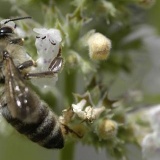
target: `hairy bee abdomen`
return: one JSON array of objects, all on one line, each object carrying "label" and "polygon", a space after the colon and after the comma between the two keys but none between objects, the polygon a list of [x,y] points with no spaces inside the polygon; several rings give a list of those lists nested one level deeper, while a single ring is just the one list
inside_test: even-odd
[{"label": "hairy bee abdomen", "polygon": [[5,119],[20,133],[26,135],[31,141],[35,142],[44,147],[50,149],[55,148],[59,148],[57,149],[63,148],[64,144],[64,141],[60,126],[60,125],[55,114],[47,107],[48,108],[44,107],[45,108],[41,109],[41,114],[39,114],[39,117],[37,121],[33,123],[32,122],[28,123],[26,123],[16,118],[13,118],[8,109],[7,104],[2,108],[2,114]]}]

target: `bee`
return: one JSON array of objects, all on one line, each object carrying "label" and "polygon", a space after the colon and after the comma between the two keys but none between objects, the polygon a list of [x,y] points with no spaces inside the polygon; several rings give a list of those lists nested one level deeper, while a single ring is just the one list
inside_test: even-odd
[{"label": "bee", "polygon": [[42,78],[46,76],[52,76],[60,70],[63,60],[59,52],[56,57],[52,60],[50,65],[47,71],[36,73],[30,73],[30,67],[34,66],[35,64],[31,57],[28,55],[23,46],[23,40],[15,33],[16,27],[14,21],[31,18],[32,17],[23,17],[19,18],[11,19],[4,20],[0,22],[0,109],[3,116],[6,120],[9,123],[20,133],[25,135],[32,141],[37,143],[41,146],[49,149],[56,148],[63,148],[64,144],[64,138],[62,128],[57,116],[51,109],[30,87],[27,82],[30,79],[35,77],[38,78]]}]

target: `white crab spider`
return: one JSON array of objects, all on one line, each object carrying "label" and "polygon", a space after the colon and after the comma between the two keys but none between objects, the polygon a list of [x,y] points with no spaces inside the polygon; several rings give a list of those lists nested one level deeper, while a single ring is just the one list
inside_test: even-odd
[{"label": "white crab spider", "polygon": [[46,71],[48,68],[52,60],[53,60],[58,56],[60,49],[60,44],[62,40],[61,35],[59,30],[55,29],[37,28],[35,28],[32,30],[40,35],[36,36],[36,40],[35,45],[37,49],[38,56],[37,63],[37,67],[38,67],[40,71]]},{"label": "white crab spider", "polygon": [[36,69],[36,72],[43,72],[50,71],[54,73],[55,74],[51,77],[46,77],[34,80],[32,80],[33,83],[38,86],[42,86],[45,88],[49,89],[53,88],[49,86],[53,86],[57,80],[58,78],[57,74],[61,68],[63,63],[63,58],[62,60],[60,52],[61,46],[61,42],[62,40],[61,35],[59,30],[55,29],[38,28],[34,28],[33,31],[39,34],[36,37],[35,45],[37,49],[38,58],[36,62],[37,66],[35,69]]}]

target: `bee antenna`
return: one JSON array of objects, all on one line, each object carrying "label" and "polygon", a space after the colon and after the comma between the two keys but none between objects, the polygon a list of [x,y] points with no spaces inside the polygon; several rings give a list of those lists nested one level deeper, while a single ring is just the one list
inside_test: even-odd
[{"label": "bee antenna", "polygon": [[31,19],[33,17],[28,16],[26,17],[22,17],[11,19],[7,20],[4,24],[5,24],[11,21],[15,21],[25,19]]}]

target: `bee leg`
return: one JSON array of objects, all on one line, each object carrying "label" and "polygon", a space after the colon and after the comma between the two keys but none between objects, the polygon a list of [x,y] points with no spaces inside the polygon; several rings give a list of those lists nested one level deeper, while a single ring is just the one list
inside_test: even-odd
[{"label": "bee leg", "polygon": [[55,76],[53,75],[57,73],[55,72],[47,71],[45,72],[40,72],[32,73],[28,73],[24,75],[24,79],[38,78],[51,77]]},{"label": "bee leg", "polygon": [[28,68],[32,66],[36,66],[36,62],[32,60],[29,60],[24,62],[18,66],[16,67],[20,70],[22,70]]},{"label": "bee leg", "polygon": [[63,58],[59,56],[57,56],[50,64],[47,71],[42,72],[30,73],[25,74],[24,78],[26,79],[37,78],[52,77],[61,70],[61,69],[63,65]]},{"label": "bee leg", "polygon": [[23,39],[21,38],[15,38],[10,40],[10,44],[18,44],[22,46],[23,44]]}]

